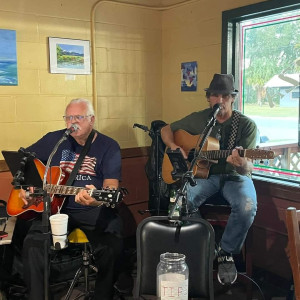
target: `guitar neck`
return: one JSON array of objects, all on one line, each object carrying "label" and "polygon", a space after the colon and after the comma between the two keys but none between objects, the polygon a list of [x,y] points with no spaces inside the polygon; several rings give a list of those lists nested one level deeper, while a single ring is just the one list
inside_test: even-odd
[{"label": "guitar neck", "polygon": [[98,190],[94,189],[88,189],[81,187],[69,186],[59,185],[47,184],[45,190],[46,188],[47,193],[51,194],[52,195],[59,195],[64,196],[71,195],[75,195],[81,191],[82,190],[86,190],[89,195],[94,198],[95,198],[95,200],[104,202],[106,206],[112,206],[112,207],[117,203],[122,200],[122,192],[125,190],[103,189]]},{"label": "guitar neck", "polygon": [[68,195],[75,195],[85,188],[81,187],[68,186],[60,185],[47,184],[45,190],[46,188],[47,193],[51,194]]},{"label": "guitar neck", "polygon": [[[208,151],[202,151],[200,157],[203,157],[209,160],[216,160],[222,158],[226,158],[231,155],[232,151],[233,150],[210,150]],[[246,155],[246,149],[238,149],[238,152],[241,157],[245,157]]]}]

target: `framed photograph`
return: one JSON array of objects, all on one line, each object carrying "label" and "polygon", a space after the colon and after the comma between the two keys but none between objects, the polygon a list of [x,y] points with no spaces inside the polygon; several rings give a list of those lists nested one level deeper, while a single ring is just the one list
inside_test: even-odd
[{"label": "framed photograph", "polygon": [[85,40],[67,39],[63,38],[49,37],[50,68],[50,73],[78,74],[90,74],[91,69],[90,62],[90,41]]},{"label": "framed photograph", "polygon": [[197,91],[197,62],[195,61],[191,62],[187,62],[181,63],[181,90],[182,92],[191,91]]}]

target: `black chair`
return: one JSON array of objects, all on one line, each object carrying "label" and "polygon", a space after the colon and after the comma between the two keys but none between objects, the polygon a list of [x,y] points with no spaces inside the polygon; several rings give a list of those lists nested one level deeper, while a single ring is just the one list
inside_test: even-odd
[{"label": "black chair", "polygon": [[189,268],[189,298],[209,299],[214,300],[213,275],[214,243],[214,231],[211,225],[205,220],[197,218],[182,217],[182,222],[176,223],[171,223],[167,216],[153,216],[143,220],[138,226],[137,231],[137,278],[135,294],[136,300],[143,295],[156,295],[156,269],[160,259],[160,254],[167,252],[172,252],[183,253],[186,257],[186,262]]}]

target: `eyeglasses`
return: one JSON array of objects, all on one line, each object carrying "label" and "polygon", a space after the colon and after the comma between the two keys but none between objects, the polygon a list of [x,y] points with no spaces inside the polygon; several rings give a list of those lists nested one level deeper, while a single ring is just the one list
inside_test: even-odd
[{"label": "eyeglasses", "polygon": [[67,122],[69,122],[73,120],[74,119],[76,121],[80,122],[84,120],[86,118],[92,116],[90,115],[85,115],[87,116],[79,115],[72,115],[68,116],[63,116],[63,119]]}]

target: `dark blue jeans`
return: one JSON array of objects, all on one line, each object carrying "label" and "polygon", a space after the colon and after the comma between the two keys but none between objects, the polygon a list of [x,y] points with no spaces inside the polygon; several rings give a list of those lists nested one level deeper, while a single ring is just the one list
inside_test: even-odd
[{"label": "dark blue jeans", "polygon": [[197,209],[202,204],[211,196],[218,192],[224,197],[231,207],[231,213],[220,243],[221,248],[227,252],[237,254],[240,252],[247,235],[248,230],[252,224],[257,210],[257,200],[255,188],[250,177],[239,175],[235,176],[229,175],[212,175],[207,179],[196,179],[197,185],[192,187],[188,184],[187,191],[187,198],[190,209]]}]

